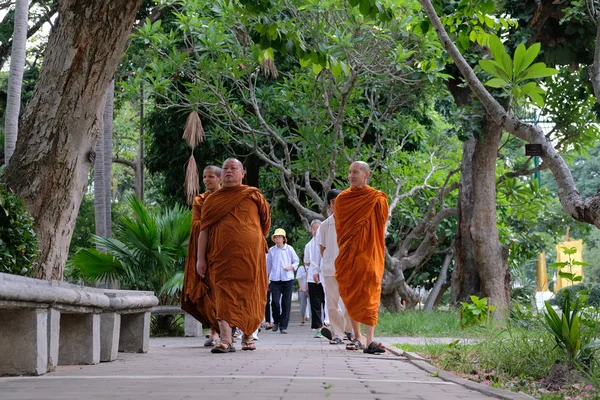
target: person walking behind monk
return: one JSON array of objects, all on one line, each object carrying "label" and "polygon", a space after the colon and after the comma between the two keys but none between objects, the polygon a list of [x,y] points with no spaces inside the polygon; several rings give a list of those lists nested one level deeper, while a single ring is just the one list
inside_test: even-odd
[{"label": "person walking behind monk", "polygon": [[272,240],[276,244],[270,248],[266,258],[268,274],[270,278],[270,290],[272,298],[272,312],[274,323],[272,330],[274,332],[280,330],[280,334],[287,334],[291,308],[291,302],[295,270],[297,269],[299,262],[298,256],[293,248],[287,244],[286,233],[284,229],[277,228],[272,236]]},{"label": "person walking behind monk", "polygon": [[320,220],[316,219],[311,222],[311,231],[312,239],[306,244],[303,261],[309,267],[308,274],[308,288],[311,313],[311,327],[315,332],[314,338],[323,338],[321,331],[324,326],[325,313],[326,309],[325,298],[325,289],[320,279],[319,270],[321,262],[321,255],[318,244],[319,231],[321,224]]},{"label": "person walking behind monk", "polygon": [[[335,261],[335,277],[338,283],[340,294],[352,322],[355,339],[349,349],[364,349],[364,353],[377,354],[385,352],[383,345],[374,341],[374,333],[377,323],[385,256],[385,233],[388,210],[387,195],[371,187],[367,184],[371,171],[367,163],[358,160],[350,165],[348,177],[351,186],[338,195],[335,204],[335,223],[339,253]],[[362,339],[360,328],[361,323],[366,326],[366,348]]]},{"label": "person walking behind monk", "polygon": [[329,339],[332,345],[342,344],[345,336],[350,340],[352,337],[352,324],[343,304],[341,304],[338,284],[335,278],[335,261],[339,252],[335,227],[335,205],[336,197],[342,192],[338,189],[333,189],[328,192],[326,197],[329,207],[330,215],[321,225],[319,232],[319,245],[322,258],[320,272],[326,288],[325,293],[328,312],[331,324],[331,329],[325,327],[321,331],[322,335]]},{"label": "person walking behind monk", "polygon": [[303,326],[305,325],[305,321],[307,318],[307,309],[310,310],[310,307],[307,308],[308,298],[308,293],[307,278],[308,268],[306,265],[302,265],[297,268],[296,278],[298,283],[298,296],[300,304],[301,321],[300,325]]},{"label": "person walking behind monk", "polygon": [[198,240],[200,232],[200,225],[203,205],[207,197],[212,193],[219,189],[221,181],[221,168],[211,165],[204,168],[203,175],[203,182],[206,188],[205,192],[195,197],[192,207],[192,216],[191,229],[184,275],[183,292],[181,298],[181,308],[200,322],[204,328],[209,327],[211,332],[209,338],[203,345],[210,348],[218,343],[219,336],[215,310],[213,303],[208,292],[208,277],[202,278],[198,275],[196,268],[198,253]]},{"label": "person walking behind monk", "polygon": [[226,353],[235,351],[232,342],[231,326],[235,326],[243,332],[242,341],[242,350],[256,350],[252,335],[263,319],[266,300],[267,285],[266,254],[268,250],[265,238],[270,229],[270,212],[268,204],[258,188],[242,185],[244,171],[242,163],[233,157],[224,162],[222,169],[222,181],[223,187],[208,197],[204,204],[202,212],[197,269],[200,276],[209,275],[211,292],[214,296],[216,315],[222,341],[210,351],[214,353]]}]

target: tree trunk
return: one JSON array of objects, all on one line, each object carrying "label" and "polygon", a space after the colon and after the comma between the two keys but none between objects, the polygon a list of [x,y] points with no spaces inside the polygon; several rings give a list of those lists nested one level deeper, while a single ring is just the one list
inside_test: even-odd
[{"label": "tree trunk", "polygon": [[[94,210],[95,232],[96,236],[106,237],[106,216],[105,193],[105,187],[106,181],[104,176],[105,172],[104,164],[105,154],[105,148],[104,144],[105,138],[103,126],[103,120],[99,120],[99,133],[95,148],[95,156],[93,173],[94,191]],[[99,247],[98,250],[103,251]]]},{"label": "tree trunk", "polygon": [[4,133],[5,137],[4,150],[5,154],[4,161],[8,164],[15,150],[17,139],[21,100],[21,92],[25,61],[28,24],[28,16],[29,4],[28,0],[16,0],[14,16],[14,29],[12,45],[12,55],[10,65],[7,94],[7,102],[5,112],[5,120]]},{"label": "tree trunk", "polygon": [[113,141],[112,143],[113,129],[114,99],[114,78],[109,85],[105,103],[103,120],[104,154],[104,199],[105,217],[104,221],[105,229],[105,237],[112,237],[112,209],[111,205],[112,199],[112,161]]},{"label": "tree trunk", "polygon": [[447,272],[453,258],[453,250],[449,250],[446,254],[445,258],[434,286],[430,292],[424,304],[424,311],[432,311],[435,303],[441,290],[442,286],[446,283],[447,277]]},{"label": "tree trunk", "polygon": [[481,284],[482,292],[497,309],[494,313],[496,318],[505,316],[508,308],[508,300],[506,296],[505,281],[507,266],[499,240],[499,235],[497,227],[496,202],[496,160],[503,128],[487,117],[485,123],[485,135],[477,141],[472,161],[473,181],[478,183],[473,186],[474,201],[473,206],[473,218],[471,228],[471,236],[473,240],[473,247]]},{"label": "tree trunk", "polygon": [[144,178],[143,159],[144,151],[143,147],[144,125],[144,101],[145,103],[143,82],[142,81],[140,91],[140,132],[139,143],[138,156],[135,162],[136,162],[134,179],[134,183],[136,195],[140,200],[144,201]]},{"label": "tree trunk", "polygon": [[459,189],[458,206],[458,225],[455,246],[455,253],[454,257],[455,263],[452,276],[452,282],[451,291],[453,303],[457,304],[463,301],[468,301],[471,295],[480,295],[480,280],[475,259],[473,243],[471,235],[471,229],[473,218],[474,209],[473,176],[473,157],[476,145],[476,139],[472,138],[464,142],[461,164],[461,176]]},{"label": "tree trunk", "polygon": [[382,292],[381,299],[381,303],[385,309],[392,313],[396,313],[402,311],[403,307],[401,297],[397,291],[393,291],[390,293],[384,295]]},{"label": "tree trunk", "polygon": [[116,0],[60,0],[59,19],[50,36],[40,75],[35,89],[22,118],[23,124],[18,138],[15,152],[6,172],[6,181],[25,202],[26,207],[33,217],[39,240],[39,267],[36,277],[46,279],[61,279],[76,218],[86,186],[90,163],[90,155],[98,135],[98,118],[101,118],[108,86],[114,75],[133,24],[141,0],[124,1]]}]

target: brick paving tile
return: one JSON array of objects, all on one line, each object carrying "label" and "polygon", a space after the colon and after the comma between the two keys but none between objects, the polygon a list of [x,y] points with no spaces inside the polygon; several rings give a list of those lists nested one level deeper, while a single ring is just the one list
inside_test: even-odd
[{"label": "brick paving tile", "polygon": [[39,377],[0,377],[0,400],[107,399],[114,400],[129,399],[167,399],[171,400],[231,398],[236,399],[285,400],[314,400],[318,399],[337,400],[359,399],[378,400],[396,399],[417,400],[469,400],[493,398],[450,382],[446,382],[419,369],[403,358],[388,353],[378,356],[348,351],[342,346],[330,345],[326,339],[316,339],[310,327],[300,327],[297,322],[290,325],[287,336],[267,331],[261,332],[256,351],[241,351],[241,343],[236,343],[237,352],[225,354],[211,354],[210,349],[203,347],[204,338],[152,338],[148,354],[120,354],[116,361],[97,365],[59,366],[55,372]]}]

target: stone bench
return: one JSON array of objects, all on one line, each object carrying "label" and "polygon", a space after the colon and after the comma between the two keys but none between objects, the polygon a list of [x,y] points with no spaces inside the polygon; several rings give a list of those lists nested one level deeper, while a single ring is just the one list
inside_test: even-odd
[{"label": "stone bench", "polygon": [[0,375],[40,375],[55,369],[56,365],[96,364],[101,361],[115,360],[117,351],[146,352],[148,348],[150,315],[150,309],[159,302],[152,292],[126,291],[85,287],[58,281],[48,281],[0,273],[0,370]]},{"label": "stone bench", "polygon": [[156,306],[152,308],[152,315],[184,315],[184,335],[187,337],[202,337],[202,324],[189,314],[176,305],[172,305],[170,306]]}]

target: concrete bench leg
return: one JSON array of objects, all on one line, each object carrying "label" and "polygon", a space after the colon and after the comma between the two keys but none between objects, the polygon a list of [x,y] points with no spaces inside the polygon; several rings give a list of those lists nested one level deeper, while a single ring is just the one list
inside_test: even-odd
[{"label": "concrete bench leg", "polygon": [[186,337],[202,337],[202,324],[189,314],[185,313],[184,316],[184,333]]},{"label": "concrete bench leg", "polygon": [[72,314],[62,313],[60,320],[60,332],[59,365],[96,364],[100,362],[100,315],[91,313],[83,314]]},{"label": "concrete bench leg", "polygon": [[119,342],[119,352],[140,353],[144,353],[148,352],[150,331],[150,322],[151,314],[149,310],[148,312],[127,314],[121,314],[121,326]]},{"label": "concrete bench leg", "polygon": [[41,375],[47,372],[48,357],[47,338],[47,327],[48,309],[14,309],[12,310],[0,310],[0,338],[12,338],[8,340],[0,340],[0,375]]},{"label": "concrete bench leg", "polygon": [[115,312],[109,312],[101,314],[100,330],[101,332],[101,349],[100,362],[107,362],[114,361],[117,357],[118,353],[120,333],[121,319],[121,315]]},{"label": "concrete bench leg", "polygon": [[59,352],[60,318],[60,312],[54,309],[50,308],[48,311],[48,317],[47,321],[48,327],[47,331],[48,349],[48,372],[51,372],[55,370],[58,363]]}]

